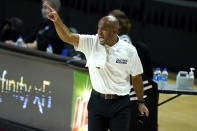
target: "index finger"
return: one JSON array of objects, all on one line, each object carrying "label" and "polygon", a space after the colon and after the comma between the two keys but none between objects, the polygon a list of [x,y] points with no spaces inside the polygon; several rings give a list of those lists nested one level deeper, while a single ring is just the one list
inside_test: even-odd
[{"label": "index finger", "polygon": [[43,7],[48,9],[50,12],[54,11],[54,9],[50,6],[48,2],[45,1],[43,4]]},{"label": "index finger", "polygon": [[145,114],[148,118],[149,115],[149,111],[146,111]]}]

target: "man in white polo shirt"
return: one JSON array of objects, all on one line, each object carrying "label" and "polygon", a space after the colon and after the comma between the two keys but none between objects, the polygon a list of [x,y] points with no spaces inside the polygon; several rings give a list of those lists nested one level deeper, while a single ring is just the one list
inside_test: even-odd
[{"label": "man in white polo shirt", "polygon": [[74,45],[77,50],[82,52],[85,54],[87,61],[86,65],[89,69],[90,76],[93,87],[90,99],[88,105],[88,131],[108,131],[109,128],[112,131],[129,131],[130,111],[129,93],[131,88],[130,81],[130,75],[132,75],[132,80],[135,91],[139,101],[139,111],[147,116],[150,114],[143,102],[143,87],[141,75],[143,72],[142,66],[135,47],[119,39],[118,35],[118,31],[119,25],[118,21],[115,17],[111,16],[106,16],[101,19],[98,24],[98,34],[94,35],[84,35],[74,34],[70,32],[66,25],[63,24],[59,16],[55,10],[50,7],[48,3],[44,3],[44,5],[47,10],[48,17],[54,24],[57,32],[59,36],[63,41]]}]

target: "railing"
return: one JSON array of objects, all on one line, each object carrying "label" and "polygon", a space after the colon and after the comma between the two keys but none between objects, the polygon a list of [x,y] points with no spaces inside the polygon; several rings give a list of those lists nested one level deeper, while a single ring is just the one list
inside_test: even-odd
[{"label": "railing", "polygon": [[70,57],[58,55],[56,54],[49,54],[45,52],[33,49],[24,48],[10,45],[5,44],[4,42],[0,42],[0,48],[1,48],[11,51],[24,54],[27,55],[38,57],[39,57],[55,61],[64,63],[67,66],[77,70],[83,71],[87,71],[89,70],[85,67],[86,61],[84,60],[76,60]]}]

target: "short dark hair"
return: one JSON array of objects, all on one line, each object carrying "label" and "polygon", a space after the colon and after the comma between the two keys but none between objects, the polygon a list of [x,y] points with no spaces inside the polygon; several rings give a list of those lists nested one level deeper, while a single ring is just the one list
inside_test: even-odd
[{"label": "short dark hair", "polygon": [[119,34],[129,34],[130,28],[131,28],[131,24],[129,19],[126,14],[122,11],[118,9],[114,9],[116,10],[112,10],[109,14],[114,16],[118,19],[119,23]]}]

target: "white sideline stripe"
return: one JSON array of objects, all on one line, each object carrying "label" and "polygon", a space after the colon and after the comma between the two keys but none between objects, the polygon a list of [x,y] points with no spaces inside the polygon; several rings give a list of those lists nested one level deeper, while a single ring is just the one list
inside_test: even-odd
[{"label": "white sideline stripe", "polygon": [[[149,86],[144,87],[144,90],[147,90],[152,88],[152,85],[147,85]],[[129,93],[130,96],[136,94],[136,93],[137,92],[133,91]]]},{"label": "white sideline stripe", "polygon": [[143,81],[143,84],[148,84],[148,80],[144,80],[146,81]]},{"label": "white sideline stripe", "polygon": [[152,85],[151,85],[144,87],[144,90],[147,90],[152,88]]}]

